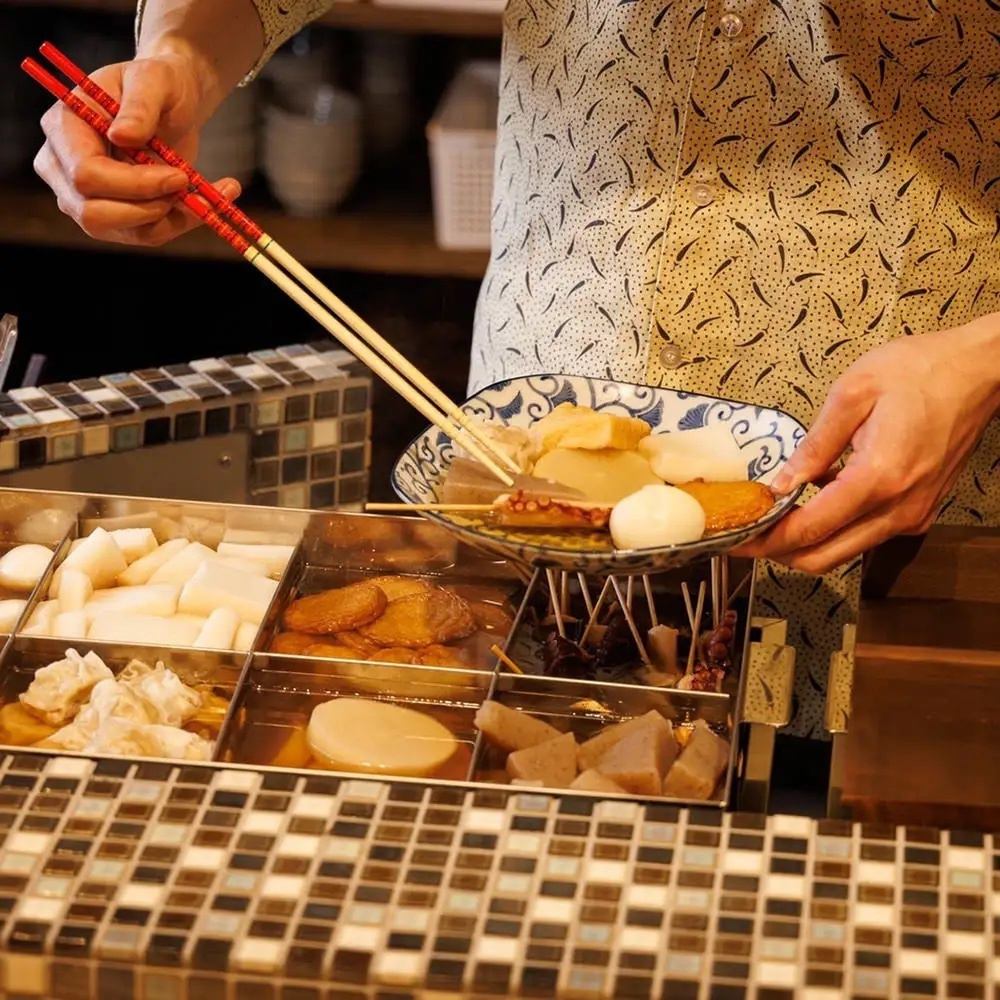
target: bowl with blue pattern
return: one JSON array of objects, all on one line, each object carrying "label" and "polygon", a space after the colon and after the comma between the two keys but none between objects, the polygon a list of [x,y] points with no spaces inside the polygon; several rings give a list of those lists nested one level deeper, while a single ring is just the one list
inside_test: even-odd
[{"label": "bowl with blue pattern", "polygon": [[[721,398],[589,377],[545,374],[508,379],[482,389],[463,404],[464,411],[479,421],[527,429],[564,402],[646,421],[652,433],[673,433],[722,423],[729,428],[746,459],[749,478],[768,485],[805,435],[804,426],[782,410]],[[453,512],[423,511],[426,516],[482,550],[528,565],[591,574],[633,574],[663,571],[722,554],[764,532],[795,506],[800,490],[780,498],[764,517],[739,529],[708,535],[699,541],[647,549],[615,549],[607,532],[513,530],[489,524],[485,518]],[[406,503],[421,504],[440,502],[444,478],[454,453],[452,440],[436,427],[430,427],[415,439],[395,463],[391,481],[396,494]]]}]

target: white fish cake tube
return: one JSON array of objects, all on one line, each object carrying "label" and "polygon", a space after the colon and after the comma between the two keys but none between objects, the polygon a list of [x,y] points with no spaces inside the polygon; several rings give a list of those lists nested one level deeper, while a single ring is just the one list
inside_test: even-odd
[{"label": "white fish cake tube", "polygon": [[149,579],[149,583],[167,583],[179,585],[185,584],[195,573],[204,561],[215,556],[215,552],[211,549],[199,542],[191,542],[157,570]]},{"label": "white fish cake tube", "polygon": [[61,638],[72,639],[86,639],[88,634],[88,621],[86,615],[82,609],[58,613],[55,617],[53,627],[53,634]]},{"label": "white fish cake tube", "polygon": [[237,630],[234,640],[233,648],[238,652],[247,652],[251,650],[259,628],[257,624],[242,623]]},{"label": "white fish cake tube", "polygon": [[130,564],[156,550],[158,545],[154,532],[148,527],[119,529],[109,533],[125,557],[126,561]]},{"label": "white fish cake tube", "polygon": [[130,565],[116,579],[119,586],[136,586],[148,583],[156,572],[189,545],[188,541],[183,538],[176,538],[165,542],[152,552],[138,559]]},{"label": "white fish cake tube", "polygon": [[12,632],[24,611],[28,601],[21,599],[9,599],[0,601],[0,633],[8,633]]},{"label": "white fish cake tube", "polygon": [[293,545],[241,544],[222,541],[217,549],[220,556],[237,558],[261,563],[265,566],[266,575],[279,579],[295,551]]},{"label": "white fish cake tube", "polygon": [[95,589],[113,586],[119,574],[127,568],[125,557],[110,534],[102,528],[98,527],[86,538],[82,544],[68,555],[62,566],[63,570],[71,568],[79,570],[89,576]]},{"label": "white fish cake tube", "polygon": [[80,570],[70,567],[61,570],[58,592],[59,613],[68,613],[82,610],[95,592],[90,577]]},{"label": "white fish cake tube", "polygon": [[149,615],[159,617],[168,617],[174,615],[177,610],[180,587],[172,584],[148,584],[143,586],[133,587],[121,587],[95,592],[83,610],[91,621],[100,614],[113,613]]},{"label": "white fish cake tube", "polygon": [[88,633],[90,640],[152,645],[192,646],[200,631],[197,623],[147,615],[114,613],[101,614],[94,618]]},{"label": "white fish cake tube", "polygon": [[263,577],[250,577],[230,567],[215,561],[208,561],[203,563],[182,590],[178,607],[184,613],[209,615],[215,608],[228,607],[235,611],[243,622],[259,625],[263,619],[277,588],[277,582]]},{"label": "white fish cake tube", "polygon": [[241,624],[239,616],[232,608],[220,607],[211,612],[195,641],[194,645],[199,648],[228,650],[232,649],[236,634]]}]

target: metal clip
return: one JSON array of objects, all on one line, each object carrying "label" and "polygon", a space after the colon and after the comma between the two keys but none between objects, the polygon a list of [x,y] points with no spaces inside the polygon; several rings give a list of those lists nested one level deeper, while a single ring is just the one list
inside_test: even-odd
[{"label": "metal clip", "polygon": [[796,650],[784,643],[787,637],[787,621],[778,619],[754,619],[752,624],[761,630],[762,641],[750,642],[742,721],[780,728],[791,721],[795,675]]},{"label": "metal clip", "polygon": [[11,314],[5,314],[0,320],[0,390],[2,390],[7,378],[15,349],[18,335],[18,322],[17,317]]},{"label": "metal clip", "polygon": [[838,734],[847,732],[851,713],[854,665],[854,653],[856,638],[856,626],[852,624],[844,625],[842,649],[831,654],[828,678],[824,720],[825,727],[830,734]]}]

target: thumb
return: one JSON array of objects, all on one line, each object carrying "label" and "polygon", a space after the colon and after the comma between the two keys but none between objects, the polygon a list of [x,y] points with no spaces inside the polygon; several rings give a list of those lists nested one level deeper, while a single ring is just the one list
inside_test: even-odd
[{"label": "thumb", "polygon": [[122,92],[119,111],[109,131],[109,138],[117,145],[127,148],[143,147],[156,132],[159,123],[168,107],[171,97],[171,82],[169,73],[163,64],[154,60],[138,60],[125,64],[122,75]]},{"label": "thumb", "polygon": [[846,376],[835,383],[813,425],[773,480],[772,487],[777,493],[787,493],[804,484],[821,479],[841,456],[850,443],[854,434],[870,413],[874,405],[875,397],[864,381]]}]

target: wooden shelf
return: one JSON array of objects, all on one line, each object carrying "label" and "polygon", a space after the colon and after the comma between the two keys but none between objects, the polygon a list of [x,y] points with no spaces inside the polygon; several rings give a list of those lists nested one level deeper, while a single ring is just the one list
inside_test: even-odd
[{"label": "wooden shelf", "polygon": [[[482,278],[488,259],[487,252],[442,250],[435,242],[432,217],[425,210],[398,207],[393,201],[369,200],[349,205],[343,212],[319,219],[296,219],[271,206],[247,204],[248,214],[306,265],[314,268],[429,277]],[[232,249],[204,228],[154,250],[93,241],[59,211],[51,194],[43,189],[0,187],[0,243],[103,252],[145,253],[176,258],[237,261]]]},{"label": "wooden shelf", "polygon": [[[501,17],[494,13],[458,12],[403,7],[397,8],[377,5],[367,0],[336,0],[331,7],[317,22],[336,28],[359,30],[375,30],[471,37],[498,37],[501,33]],[[0,6],[45,6],[133,14],[135,10],[135,0],[0,0]]]}]

